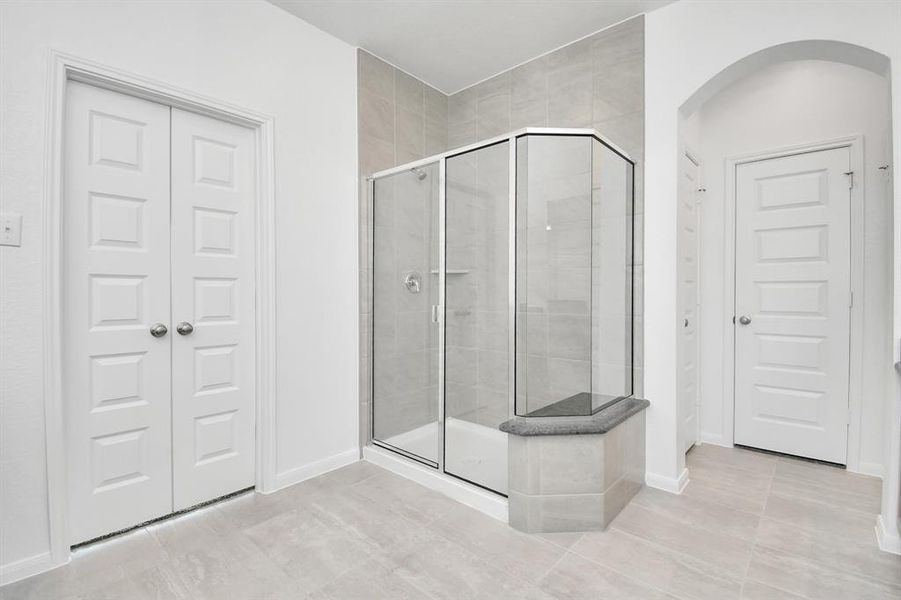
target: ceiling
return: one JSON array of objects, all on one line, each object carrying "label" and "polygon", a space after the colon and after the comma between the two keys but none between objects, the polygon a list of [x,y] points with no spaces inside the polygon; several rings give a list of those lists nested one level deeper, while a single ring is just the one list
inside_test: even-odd
[{"label": "ceiling", "polygon": [[318,0],[269,0],[274,4],[347,43],[363,48],[446,93],[453,93],[577,39],[638,14],[669,4],[671,0]]}]

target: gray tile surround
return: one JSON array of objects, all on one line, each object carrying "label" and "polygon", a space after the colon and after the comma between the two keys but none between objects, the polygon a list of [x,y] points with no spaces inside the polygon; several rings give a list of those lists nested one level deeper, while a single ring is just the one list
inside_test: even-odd
[{"label": "gray tile surround", "polygon": [[[686,600],[893,599],[901,598],[901,557],[879,551],[875,540],[873,503],[880,495],[880,481],[822,465],[746,451],[705,445],[693,449],[686,458],[691,480],[681,497],[645,487],[604,531],[531,535],[520,531],[363,461],[266,496],[250,494],[74,552],[70,565],[0,588],[0,599],[5,600],[296,599],[340,600],[468,598],[665,598]],[[822,493],[824,488],[842,491],[834,498]],[[817,518],[798,519],[806,511]]]},{"label": "gray tile surround", "polygon": [[532,533],[559,532],[579,532],[605,529],[644,485],[645,463],[645,412],[643,407],[618,420],[617,426],[606,428],[603,433],[542,435],[510,435],[508,452],[509,470],[509,523],[516,529]]},{"label": "gray tile surround", "polygon": [[[360,289],[360,359],[359,370],[360,406],[359,414],[361,447],[369,442],[371,423],[371,391],[370,387],[372,335],[370,328],[371,304],[370,289],[371,281],[370,230],[373,216],[370,211],[367,177],[374,172],[447,150],[447,96],[366,52],[358,50],[359,199]],[[383,422],[391,423],[392,427],[382,432],[387,435],[411,429],[433,418],[434,402],[425,401],[409,394],[384,405],[385,413],[379,415]],[[420,398],[428,399],[429,386],[420,386]],[[414,318],[410,322],[425,323],[427,318]],[[412,363],[407,365],[409,373],[417,370]],[[405,213],[396,217],[410,216]],[[411,353],[411,360],[417,358]]]},{"label": "gray tile surround", "polygon": [[[449,97],[361,50],[358,63],[359,103],[360,205],[360,446],[369,442],[370,420],[370,309],[369,202],[365,177],[374,172],[524,126],[559,126],[594,127],[615,141],[636,160],[635,307],[635,394],[641,396],[643,364],[641,297],[643,293],[641,238],[643,211],[643,77],[644,19],[640,16],[534,60]],[[471,384],[451,386],[460,412],[475,421],[497,425],[496,393],[475,381]],[[479,343],[475,335],[491,310],[473,312],[470,324],[465,319],[452,331],[449,323],[448,340],[457,339],[465,349],[468,343]],[[555,358],[548,361],[547,374],[552,385],[587,365]],[[461,248],[455,255],[462,260],[466,253]]]}]

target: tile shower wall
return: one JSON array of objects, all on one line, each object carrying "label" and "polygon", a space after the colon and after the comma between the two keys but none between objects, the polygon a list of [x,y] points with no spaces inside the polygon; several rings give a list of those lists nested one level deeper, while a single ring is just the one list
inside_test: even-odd
[{"label": "tile shower wall", "polygon": [[567,127],[592,127],[622,148],[636,161],[635,178],[635,256],[633,266],[635,277],[635,319],[634,323],[635,395],[642,396],[643,334],[643,262],[642,255],[643,233],[644,83],[644,17],[640,16],[600,32],[510,70],[450,96],[448,107],[448,140],[450,148],[465,145],[487,137],[528,126]]},{"label": "tile shower wall", "polygon": [[[359,197],[360,232],[360,424],[361,446],[368,442],[371,428],[370,419],[371,392],[370,387],[371,352],[372,344],[370,322],[371,241],[369,237],[372,217],[369,206],[367,177],[375,172],[447,150],[447,96],[363,50],[358,50],[358,117],[360,192]],[[390,423],[396,421],[401,428],[408,428],[420,422],[426,422],[432,415],[424,413],[420,415],[380,414],[380,422]],[[400,411],[404,404],[395,404]]]},{"label": "tile shower wall", "polygon": [[500,424],[509,418],[509,174],[509,144],[502,143],[447,159],[447,211],[446,234],[447,263],[446,306],[446,412],[448,416],[497,429]]},{"label": "tile shower wall", "polygon": [[361,445],[368,442],[370,427],[370,271],[369,208],[366,176],[374,172],[525,126],[594,127],[629,153],[636,162],[635,333],[636,395],[642,395],[643,273],[642,259],[644,124],[644,16],[608,29],[529,62],[448,97],[361,49],[358,56],[359,147],[360,159],[360,379]]},{"label": "tile shower wall", "polygon": [[[433,164],[422,167],[419,174],[405,171],[375,181],[373,214],[374,258],[374,286],[372,302],[375,317],[372,322],[373,350],[375,357],[373,387],[375,396],[373,433],[376,438],[400,446],[402,442],[391,438],[436,421],[438,414],[438,328],[431,318],[431,307],[439,303],[437,241],[438,167]],[[432,460],[438,460],[434,445],[417,452]],[[411,289],[405,283],[408,276],[416,280]]]}]

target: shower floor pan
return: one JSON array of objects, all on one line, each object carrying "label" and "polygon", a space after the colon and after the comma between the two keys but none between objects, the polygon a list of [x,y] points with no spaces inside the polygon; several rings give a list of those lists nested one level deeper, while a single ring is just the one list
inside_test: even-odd
[{"label": "shower floor pan", "polygon": [[[445,432],[445,472],[503,495],[507,495],[507,434],[486,426],[455,418],[447,418]],[[387,438],[384,443],[432,461],[437,462],[441,452],[440,441],[440,422],[432,422],[410,431]]]}]

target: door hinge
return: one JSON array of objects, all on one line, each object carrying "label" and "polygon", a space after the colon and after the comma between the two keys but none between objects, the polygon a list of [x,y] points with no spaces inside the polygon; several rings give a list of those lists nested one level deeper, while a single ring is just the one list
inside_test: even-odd
[{"label": "door hinge", "polygon": [[844,173],[845,175],[849,177],[849,189],[853,188],[854,182],[854,171],[849,171]]},{"label": "door hinge", "polygon": [[854,294],[852,290],[850,293],[849,307],[853,308],[854,302]]}]

